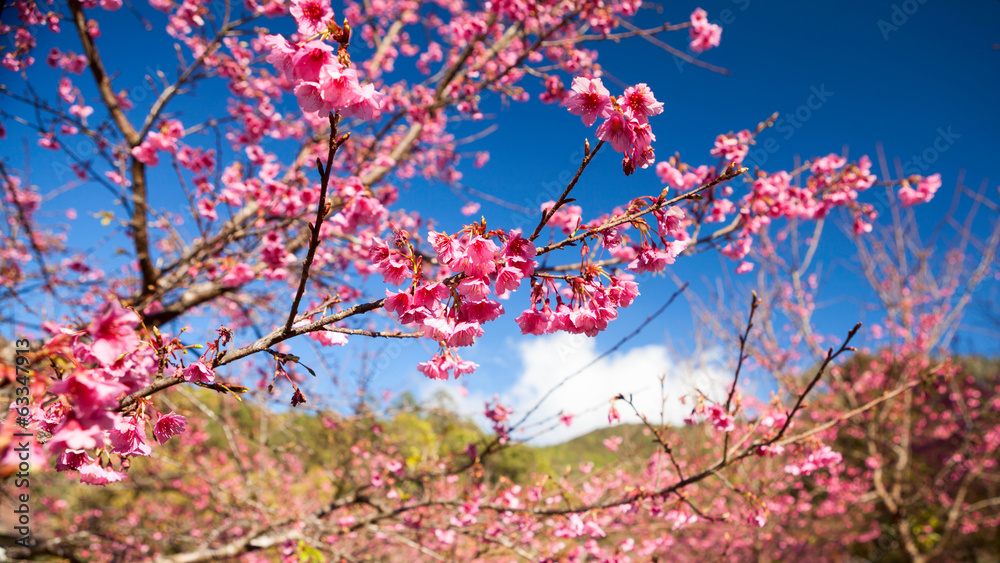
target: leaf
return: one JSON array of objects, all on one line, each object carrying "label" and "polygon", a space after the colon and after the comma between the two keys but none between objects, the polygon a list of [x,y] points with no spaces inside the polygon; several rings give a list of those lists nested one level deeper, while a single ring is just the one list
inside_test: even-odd
[{"label": "leaf", "polygon": [[315,548],[307,544],[303,540],[299,540],[297,548],[299,561],[301,563],[325,563],[326,559],[322,552]]}]

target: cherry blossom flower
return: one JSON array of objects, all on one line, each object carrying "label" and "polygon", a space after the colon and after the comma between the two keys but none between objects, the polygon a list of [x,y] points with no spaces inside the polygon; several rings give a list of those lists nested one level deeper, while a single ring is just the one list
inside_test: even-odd
[{"label": "cherry blossom flower", "polygon": [[309,332],[309,337],[323,346],[343,346],[347,344],[349,335],[339,332],[323,330]]},{"label": "cherry blossom flower", "polygon": [[604,440],[603,444],[608,450],[613,452],[617,451],[624,439],[620,436],[613,436]]},{"label": "cherry blossom flower", "polygon": [[712,404],[707,410],[707,415],[713,426],[717,430],[723,432],[732,432],[735,428],[734,418],[727,412],[725,410],[723,406],[718,404]]},{"label": "cherry blossom flower", "polygon": [[333,19],[334,13],[328,0],[292,0],[289,12],[294,18],[298,26],[298,32],[302,35],[307,37],[315,35],[326,29],[328,23]]},{"label": "cherry blossom flower", "polygon": [[714,148],[710,152],[711,156],[720,157],[728,161],[739,164],[745,159],[749,150],[749,145],[751,141],[751,134],[749,130],[742,130],[735,134],[719,135],[716,139]]},{"label": "cherry blossom flower", "polygon": [[664,110],[662,102],[657,101],[649,87],[644,83],[640,83],[633,86],[626,88],[623,95],[618,100],[619,104],[627,114],[642,123],[647,122],[649,117],[663,113]]},{"label": "cherry blossom flower", "polygon": [[81,483],[99,485],[105,485],[123,480],[127,477],[126,474],[115,470],[110,467],[103,467],[97,462],[93,462],[79,467],[79,470]]},{"label": "cherry blossom flower", "polygon": [[573,79],[572,90],[566,98],[565,105],[570,113],[581,116],[584,125],[588,127],[592,126],[598,118],[608,118],[612,116],[613,110],[610,97],[610,93],[604,86],[600,78],[590,78],[578,77]]},{"label": "cherry blossom flower", "polygon": [[626,153],[633,143],[635,136],[634,126],[639,124],[638,120],[616,112],[607,117],[606,121],[599,126],[596,132],[596,136],[600,139],[609,142],[616,152]]},{"label": "cherry blossom flower", "polygon": [[903,205],[908,207],[916,204],[929,202],[941,185],[941,179],[940,174],[935,174],[927,177],[921,178],[916,189],[912,188],[909,182],[903,182],[897,193],[900,200]]},{"label": "cherry blossom flower", "polygon": [[692,25],[690,29],[691,45],[691,50],[696,53],[701,53],[713,47],[719,47],[722,30],[720,26],[708,22],[706,11],[698,7],[691,15],[690,21]]},{"label": "cherry blossom flower", "polygon": [[140,319],[134,311],[122,307],[116,300],[112,300],[111,305],[88,326],[87,332],[91,339],[90,352],[101,364],[106,365],[116,362],[120,357],[136,348],[140,341],[133,327],[138,324]]},{"label": "cherry blossom flower", "polygon": [[830,446],[823,446],[818,449],[813,451],[799,464],[789,464],[784,467],[785,472],[792,475],[808,475],[819,469],[833,467],[841,463],[842,457],[840,453],[833,451]]},{"label": "cherry blossom flower", "polygon": [[211,383],[215,377],[214,371],[202,359],[187,366],[183,372],[183,376],[185,380],[190,382]]},{"label": "cherry blossom flower", "polygon": [[165,415],[161,415],[154,426],[153,433],[157,443],[162,444],[174,436],[182,433],[186,430],[187,424],[187,419],[183,416],[172,412]]},{"label": "cherry blossom flower", "polygon": [[137,416],[124,418],[117,422],[109,435],[114,452],[125,456],[145,456],[151,454],[151,448],[146,441],[144,421]]},{"label": "cherry blossom flower", "polygon": [[47,449],[53,453],[60,453],[66,450],[81,451],[103,446],[105,442],[104,428],[87,420],[86,425],[76,418],[68,418],[53,433],[46,445]]},{"label": "cherry blossom flower", "polygon": [[613,403],[612,404],[608,413],[608,421],[610,425],[616,422],[620,422],[621,418],[619,413]]}]

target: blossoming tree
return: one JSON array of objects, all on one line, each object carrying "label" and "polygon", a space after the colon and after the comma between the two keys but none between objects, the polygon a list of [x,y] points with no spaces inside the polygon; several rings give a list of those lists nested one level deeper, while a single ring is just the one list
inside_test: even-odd
[{"label": "blossoming tree", "polygon": [[[515,322],[524,335],[601,333],[636,299],[646,276],[694,253],[715,248],[750,273],[755,245],[770,249],[769,225],[820,221],[839,208],[847,213],[858,237],[870,231],[878,213],[863,193],[877,183],[898,194],[902,206],[929,201],[941,184],[939,175],[878,180],[866,155],[854,162],[832,153],[791,171],[748,170],[741,164],[756,136],[774,123],[775,115],[751,129],[717,136],[710,165],[656,158],[654,127],[665,106],[644,82],[611,93],[588,43],[684,32],[695,54],[719,45],[721,30],[698,8],[680,23],[640,29],[630,22],[641,2],[346,2],[340,7],[318,0],[219,2],[151,0],[148,8],[162,12],[181,65],[176,75],[152,77],[155,96],[147,103],[131,98],[100,54],[115,45],[101,26],[102,15],[124,8],[120,0],[71,0],[59,7],[24,0],[13,3],[18,21],[1,29],[16,42],[1,58],[8,77],[20,77],[0,93],[25,111],[0,110],[8,126],[37,131],[37,146],[66,158],[76,181],[109,193],[124,214],[103,217],[129,244],[127,264],[110,271],[88,259],[68,228],[43,219],[50,190],[27,185],[24,170],[3,162],[2,281],[17,303],[52,302],[51,313],[15,328],[28,333],[4,342],[4,388],[24,387],[27,401],[14,401],[0,438],[0,470],[8,476],[18,472],[16,433],[28,430],[32,463],[93,486],[136,480],[139,486],[172,487],[199,501],[189,507],[147,504],[122,518],[204,522],[197,542],[140,537],[105,540],[86,531],[36,545],[36,554],[126,548],[138,556],[202,562],[283,546],[289,556],[327,549],[348,560],[387,536],[430,558],[487,557],[476,542],[529,559],[623,554],[640,546],[646,556],[668,546],[662,538],[631,538],[610,549],[595,542],[605,527],[640,509],[682,525],[703,513],[687,496],[723,471],[784,453],[786,446],[808,438],[810,446],[785,463],[796,478],[837,464],[841,458],[818,433],[789,433],[812,391],[851,345],[857,326],[824,352],[806,384],[791,381],[760,423],[740,415],[739,368],[724,402],[698,396],[691,421],[710,420],[722,456],[678,459],[660,430],[656,485],[634,475],[558,493],[546,486],[489,485],[482,480],[482,464],[510,444],[510,430],[520,424],[501,403],[486,405],[496,433],[452,455],[403,463],[398,442],[377,442],[377,421],[349,440],[337,437],[342,465],[319,493],[293,506],[279,500],[305,481],[295,454],[257,451],[241,436],[227,435],[228,452],[205,446],[206,409],[170,397],[198,387],[215,390],[233,402],[250,393],[252,365],[296,407],[310,400],[298,385],[305,366],[288,345],[306,337],[325,347],[349,346],[364,338],[424,339],[435,348],[416,368],[431,379],[460,378],[478,367],[460,355],[494,323]],[[428,228],[433,219],[395,207],[400,183],[417,175],[447,184],[459,181],[461,156],[452,123],[485,119],[478,104],[490,93],[518,102],[537,101],[578,116],[594,138],[559,197],[540,206],[531,232],[479,220],[451,233]],[[613,150],[625,177],[648,167],[659,179],[648,194],[599,211],[574,205],[573,190],[593,160]],[[214,482],[168,479],[158,463],[139,462],[178,440]],[[226,92],[222,118],[186,123],[169,109],[198,87]],[[53,48],[38,62],[38,45],[54,34],[76,36],[81,53]],[[54,89],[37,88],[36,72],[44,63],[60,73]],[[526,309],[508,313],[500,301],[518,290],[530,296]],[[150,193],[175,189],[179,208],[151,206]],[[749,496],[745,521],[763,526],[767,509]],[[710,70],[715,68],[658,39],[665,50]],[[207,506],[230,506],[231,516],[218,520],[203,513]],[[274,498],[246,486],[261,486],[282,474]],[[92,156],[76,153],[79,139],[94,144]],[[269,25],[295,24],[292,33],[271,33]],[[751,325],[739,341],[742,367]],[[621,395],[608,416],[631,402]],[[23,340],[31,351],[13,359]],[[251,463],[265,468],[251,481]]]}]

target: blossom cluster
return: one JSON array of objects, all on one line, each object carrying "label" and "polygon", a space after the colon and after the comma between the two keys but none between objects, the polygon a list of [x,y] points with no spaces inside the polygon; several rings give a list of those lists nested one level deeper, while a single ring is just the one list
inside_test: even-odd
[{"label": "blossom cluster", "polygon": [[623,154],[623,169],[626,175],[630,175],[638,168],[646,168],[656,162],[652,143],[655,139],[649,124],[649,117],[663,113],[663,102],[658,102],[645,82],[626,89],[622,96],[612,97],[599,78],[578,77],[573,80],[571,92],[566,96],[564,103],[571,114],[580,116],[585,126],[591,127],[598,118],[605,119],[596,131],[596,136],[603,141],[609,142],[616,151]]},{"label": "blossom cluster", "polygon": [[[607,286],[595,270],[585,275],[570,278],[564,286],[560,287],[549,278],[542,278],[542,282],[535,284],[532,291],[531,306],[516,319],[522,333],[538,335],[562,331],[573,334],[582,334],[593,336],[606,329],[609,323],[618,317],[618,308],[628,308],[639,294],[638,287],[630,274],[608,275]],[[555,297],[555,304],[550,298]]]},{"label": "blossom cluster", "polygon": [[691,41],[690,46],[692,51],[696,53],[701,53],[713,47],[719,47],[722,30],[720,26],[716,24],[709,23],[707,17],[707,12],[701,8],[697,8],[691,15],[690,20],[691,24],[690,33]]},{"label": "blossom cluster", "polygon": [[[280,35],[267,35],[263,42],[270,51],[266,59],[290,82],[301,108],[307,112],[313,112],[323,115],[338,111],[344,116],[353,116],[367,121],[377,117],[385,96],[371,84],[361,86],[356,69],[350,68],[350,59],[345,48],[350,36],[350,27],[339,28],[333,20],[333,12],[328,3],[321,0],[293,0],[290,11],[297,23],[299,32],[304,37],[316,36],[321,37],[292,43]],[[325,42],[324,38],[336,39],[341,46],[337,49]]]},{"label": "blossom cluster", "polygon": [[699,401],[691,413],[684,418],[685,423],[692,425],[697,424],[703,421],[707,420],[711,422],[713,428],[717,431],[725,433],[732,432],[735,428],[735,421],[733,416],[727,411],[723,405],[715,403],[706,406],[703,402]]},{"label": "blossom cluster", "polygon": [[185,135],[183,124],[175,119],[165,120],[165,121],[159,130],[150,132],[142,143],[132,149],[132,155],[141,162],[150,166],[156,166],[159,162],[158,152],[165,151],[172,155],[176,155],[178,151],[178,141]]},{"label": "blossom cluster", "polygon": [[837,467],[842,461],[842,455],[834,450],[829,445],[824,445],[808,454],[804,460],[797,464],[789,464],[784,467],[785,472],[792,475],[808,475],[820,469]]},{"label": "blossom cluster", "polygon": [[386,243],[377,244],[372,262],[387,282],[397,285],[413,280],[408,289],[397,292],[386,291],[385,309],[395,313],[402,324],[418,326],[423,335],[438,342],[442,348],[432,359],[418,365],[418,369],[431,379],[445,379],[473,372],[478,365],[461,359],[453,348],[471,346],[483,333],[482,324],[494,320],[504,313],[503,305],[488,297],[495,292],[498,298],[516,290],[524,279],[534,275],[536,248],[517,231],[486,231],[484,225],[473,225],[455,236],[433,231],[428,239],[436,253],[437,262],[459,276],[453,287],[437,281],[426,282],[419,274],[423,262],[403,240],[391,247]]},{"label": "blossom cluster", "polygon": [[[44,447],[33,441],[38,459],[54,456],[58,471],[78,471],[82,482],[103,485],[124,479],[129,457],[150,455],[152,450],[146,436],[146,423],[151,423],[154,438],[160,444],[185,430],[187,422],[183,416],[174,413],[162,414],[149,403],[127,415],[116,411],[123,396],[148,386],[158,368],[156,355],[151,346],[142,340],[136,330],[140,317],[133,311],[113,303],[81,330],[47,323],[44,328],[53,334],[45,348],[51,358],[77,366],[64,377],[54,382],[47,391],[58,399],[35,411],[33,423],[37,429],[48,434]],[[192,380],[195,373],[203,380],[211,380],[211,370],[200,361],[177,371]],[[120,469],[115,469],[110,460],[111,453],[121,458]]]},{"label": "blossom cluster", "polygon": [[940,174],[934,174],[930,176],[919,178],[916,189],[914,189],[909,181],[904,181],[898,191],[897,194],[902,204],[907,207],[922,203],[929,202],[941,185],[941,179]]},{"label": "blossom cluster", "polygon": [[[723,255],[740,262],[736,273],[752,272],[753,264],[747,260],[757,236],[776,219],[820,220],[826,217],[836,208],[846,209],[853,218],[853,231],[859,235],[872,231],[872,221],[879,215],[874,206],[859,200],[859,195],[876,184],[876,177],[872,172],[872,160],[865,154],[855,162],[848,162],[845,157],[833,153],[816,159],[810,164],[804,182],[797,180],[793,173],[782,171],[770,173],[758,171],[750,183],[750,190],[741,198],[735,199],[733,186],[723,185],[710,192],[703,203],[694,204],[679,221],[682,230],[695,224],[699,219],[703,223],[722,223],[733,220],[735,228],[721,249]],[[687,192],[709,183],[719,175],[716,167],[703,165],[694,167],[673,158],[657,163],[656,172],[663,183],[682,192]],[[723,166],[743,164],[755,135],[746,129],[738,132],[718,136],[710,154],[719,158]],[[918,177],[904,180],[897,194],[905,206],[930,201],[940,184],[940,175],[933,175],[925,178]],[[912,182],[918,184],[916,189],[911,187]]]}]

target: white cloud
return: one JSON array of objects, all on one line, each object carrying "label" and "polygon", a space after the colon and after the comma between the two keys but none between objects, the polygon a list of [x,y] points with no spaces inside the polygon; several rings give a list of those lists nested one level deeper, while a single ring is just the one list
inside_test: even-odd
[{"label": "white cloud", "polygon": [[[693,394],[696,388],[716,400],[722,396],[732,377],[732,371],[722,363],[719,352],[706,353],[692,361],[674,359],[664,345],[647,345],[612,354],[586,369],[552,392],[525,423],[526,432],[514,434],[515,438],[534,437],[530,443],[541,445],[561,442],[609,425],[607,418],[611,399],[620,393],[632,397],[635,404],[652,423],[659,423],[662,409],[664,422],[678,424],[690,412],[692,401],[681,405],[680,396]],[[499,393],[501,403],[515,409],[511,422],[517,422],[546,394],[562,380],[595,359],[603,350],[593,338],[560,333],[521,342],[517,347],[522,367],[521,372],[508,388]],[[424,389],[426,397],[443,390],[451,395],[461,413],[473,417],[485,427],[489,424],[482,415],[484,402],[493,397],[473,390],[465,397],[460,397],[453,383],[430,382]],[[629,406],[619,401],[616,405],[623,422],[640,422]],[[572,425],[567,427],[557,420],[561,412],[574,414]],[[660,375],[665,376],[661,390]]]}]

